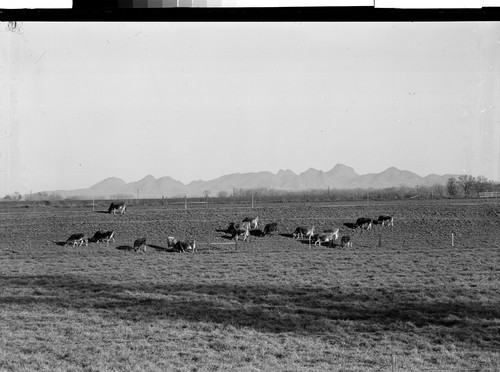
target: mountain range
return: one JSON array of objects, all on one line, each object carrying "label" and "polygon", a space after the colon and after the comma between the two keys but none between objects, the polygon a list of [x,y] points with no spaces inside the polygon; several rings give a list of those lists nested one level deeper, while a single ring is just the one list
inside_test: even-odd
[{"label": "mountain range", "polygon": [[259,188],[292,191],[298,191],[318,189],[353,189],[357,188],[366,189],[379,189],[403,186],[413,187],[418,186],[431,186],[436,184],[445,185],[448,179],[454,175],[439,175],[433,174],[423,177],[412,172],[391,167],[380,173],[373,173],[362,175],[357,174],[352,167],[341,164],[337,164],[330,170],[326,172],[311,168],[302,173],[297,174],[290,170],[281,170],[275,174],[270,172],[236,173],[222,176],[216,179],[206,181],[198,180],[185,184],[170,177],[166,176],[157,179],[149,175],[138,181],[127,183],[118,177],[110,177],[88,188],[72,190],[58,190],[49,192],[58,194],[65,198],[74,197],[112,198],[116,196],[133,198],[137,196],[141,198],[179,197],[185,196],[192,197],[203,196],[205,191],[209,191],[211,196],[215,196],[222,191],[231,195],[234,189],[255,189]]}]

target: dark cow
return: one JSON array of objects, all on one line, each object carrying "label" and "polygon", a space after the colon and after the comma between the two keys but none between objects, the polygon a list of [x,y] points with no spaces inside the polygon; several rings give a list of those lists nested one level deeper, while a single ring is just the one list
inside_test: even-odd
[{"label": "dark cow", "polygon": [[293,234],[293,237],[297,239],[303,239],[305,235],[307,238],[312,237],[312,236],[314,233],[314,226],[310,227],[309,227],[300,226],[296,228]]},{"label": "dark cow", "polygon": [[114,231],[107,231],[105,232],[97,231],[92,238],[89,239],[89,241],[94,242],[105,242],[108,244],[111,240],[114,242],[115,242],[114,233]]},{"label": "dark cow", "polygon": [[378,218],[377,223],[383,225],[381,226],[386,226],[387,223],[387,226],[393,226],[393,217],[391,216],[384,215],[380,215]]},{"label": "dark cow", "polygon": [[229,234],[233,234],[236,230],[236,229],[240,228],[240,226],[239,224],[235,224],[235,222],[231,222],[226,230],[227,233]]},{"label": "dark cow", "polygon": [[197,250],[196,249],[196,242],[194,241],[191,242],[187,241],[177,241],[174,246],[174,248],[180,252],[184,252],[192,250],[193,251]]},{"label": "dark cow", "polygon": [[88,239],[86,235],[82,233],[78,233],[76,234],[72,234],[67,240],[65,244],[66,245],[73,244],[73,247],[77,246],[75,245],[82,246],[84,242],[87,247],[88,245]]},{"label": "dark cow", "polygon": [[265,235],[273,233],[279,233],[278,223],[274,222],[272,223],[266,224],[264,228],[263,235]]},{"label": "dark cow", "polygon": [[108,210],[108,213],[113,214],[114,214],[118,213],[122,215],[125,213],[126,209],[126,204],[122,202],[118,203],[111,203]]},{"label": "dark cow", "polygon": [[339,232],[339,228],[335,229],[335,230],[315,235],[315,240],[314,245],[320,245],[324,242],[333,242],[333,240],[337,240],[338,238]]},{"label": "dark cow", "polygon": [[236,228],[234,232],[233,231],[231,239],[235,239],[236,243],[241,237],[242,239],[242,241],[249,241],[250,237],[249,231],[248,227],[246,228]]},{"label": "dark cow", "polygon": [[340,243],[341,247],[347,246],[348,247],[352,247],[352,241],[350,237],[351,236],[345,235],[347,236],[342,236],[341,239]]},{"label": "dark cow", "polygon": [[134,246],[134,251],[136,252],[142,249],[143,249],[144,252],[146,252],[146,248],[147,246],[146,242],[146,238],[144,237],[136,240],[135,239]]},{"label": "dark cow", "polygon": [[242,221],[243,224],[247,224],[248,223],[252,229],[257,229],[258,227],[259,217],[245,217]]},{"label": "dark cow", "polygon": [[364,228],[367,230],[371,229],[372,227],[372,219],[368,218],[359,218],[356,220],[355,227],[357,228],[359,227]]}]

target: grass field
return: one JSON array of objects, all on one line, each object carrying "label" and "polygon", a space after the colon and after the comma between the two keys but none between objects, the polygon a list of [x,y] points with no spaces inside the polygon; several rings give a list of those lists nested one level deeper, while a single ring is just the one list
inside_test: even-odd
[{"label": "grass field", "polygon": [[[92,205],[60,206],[0,205],[0,371],[214,371],[218,370],[263,371],[500,371],[500,205],[491,203],[441,200],[355,204],[315,203],[265,204],[252,209],[247,205],[211,205],[185,210],[171,206],[129,206],[125,215],[117,216],[92,211]],[[224,230],[231,221],[239,221],[247,215],[258,215],[263,223],[279,222],[281,233],[232,246]],[[353,248],[309,247],[308,242],[292,239],[291,234],[298,225],[313,225],[317,231],[336,227],[353,238]],[[77,231],[92,235],[96,230],[116,230],[116,243],[75,247],[58,245]],[[396,216],[393,229],[375,225],[371,231],[354,231],[343,225],[361,217],[377,218],[381,213]],[[183,239],[196,239],[198,252],[180,254],[165,250],[168,235]],[[150,246],[145,254],[129,250],[135,239],[145,236]]]}]

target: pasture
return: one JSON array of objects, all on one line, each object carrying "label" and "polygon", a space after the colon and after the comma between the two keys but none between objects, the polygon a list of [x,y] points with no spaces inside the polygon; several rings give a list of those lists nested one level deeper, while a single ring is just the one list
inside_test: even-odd
[{"label": "pasture", "polygon": [[[500,363],[500,205],[482,201],[409,201],[370,203],[270,203],[252,208],[248,205],[212,205],[185,210],[179,207],[128,205],[126,215],[101,214],[109,204],[94,212],[87,202],[69,206],[0,204],[0,371],[278,371],[499,371]],[[223,231],[231,221],[240,222],[246,216],[259,216],[261,223],[278,222],[281,233],[263,237],[252,236],[249,242],[238,242],[237,250]],[[341,235],[351,235],[353,248],[323,245],[318,247],[290,237],[298,225],[314,225],[317,232],[338,227]],[[71,234],[83,232],[90,237],[98,230],[115,230],[116,243],[91,243],[86,247],[61,246]],[[394,215],[394,227],[373,226],[371,230],[353,230],[344,225],[362,217],[376,218],[381,214]],[[198,253],[172,253],[166,247],[167,236],[196,241]],[[148,245],[146,253],[132,251],[134,239],[146,236]]]}]

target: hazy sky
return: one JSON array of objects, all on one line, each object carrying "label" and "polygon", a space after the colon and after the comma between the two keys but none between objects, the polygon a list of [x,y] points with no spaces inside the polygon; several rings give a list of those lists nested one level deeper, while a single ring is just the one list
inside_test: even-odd
[{"label": "hazy sky", "polygon": [[16,190],[22,192],[89,187],[107,177],[116,176],[130,183],[150,174],[156,177],[170,176],[185,183],[199,179],[208,180],[230,173],[291,169],[298,174],[311,168],[328,171],[337,163],[347,164],[360,174],[380,172],[392,166],[425,176],[429,174],[464,173],[500,180],[500,23],[460,22],[438,23],[119,23],[24,23],[20,33],[7,32],[3,23],[0,35],[0,81],[3,89],[0,95],[0,195]]}]

